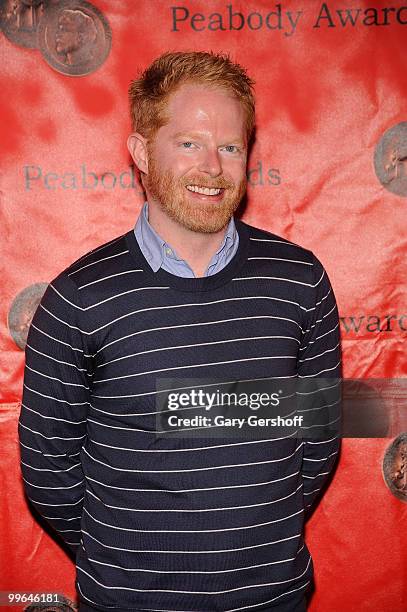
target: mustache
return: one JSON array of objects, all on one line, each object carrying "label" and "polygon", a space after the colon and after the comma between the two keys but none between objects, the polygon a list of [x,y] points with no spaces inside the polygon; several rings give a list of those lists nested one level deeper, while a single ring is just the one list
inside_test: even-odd
[{"label": "mustache", "polygon": [[181,181],[184,187],[190,185],[194,185],[202,187],[217,189],[232,189],[236,187],[235,183],[226,179],[223,177],[219,177],[212,181],[204,177],[192,176],[187,179],[184,179]]}]

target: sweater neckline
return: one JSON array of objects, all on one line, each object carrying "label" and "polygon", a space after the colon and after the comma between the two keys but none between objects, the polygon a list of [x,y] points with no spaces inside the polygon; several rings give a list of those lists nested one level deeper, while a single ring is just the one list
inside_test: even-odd
[{"label": "sweater neckline", "polygon": [[247,259],[247,255],[249,244],[249,228],[245,223],[235,218],[236,229],[239,235],[239,243],[238,248],[234,256],[231,260],[223,269],[216,273],[207,277],[191,278],[180,277],[170,273],[161,268],[155,272],[152,269],[143,254],[139,246],[133,229],[128,232],[125,236],[129,251],[135,258],[138,262],[143,261],[142,267],[145,273],[156,283],[161,283],[174,289],[186,292],[199,292],[210,291],[228,283],[238,272],[243,266]]}]

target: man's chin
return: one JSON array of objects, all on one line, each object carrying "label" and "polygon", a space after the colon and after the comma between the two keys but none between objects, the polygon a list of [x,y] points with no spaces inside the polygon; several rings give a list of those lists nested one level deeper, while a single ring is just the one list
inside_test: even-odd
[{"label": "man's chin", "polygon": [[[193,215],[185,216],[187,215],[178,215],[172,211],[171,212],[173,213],[168,215],[176,222],[183,227],[193,232],[207,234],[211,234],[219,232],[227,226],[233,213],[228,216],[223,215],[222,218],[213,218],[197,217]],[[167,209],[167,214],[170,213]]]},{"label": "man's chin", "polygon": [[230,217],[225,223],[216,225],[210,224],[212,225],[196,222],[198,223],[185,223],[184,226],[187,229],[196,233],[208,234],[212,234],[217,233],[226,228],[226,227],[230,220]]},{"label": "man's chin", "polygon": [[220,207],[214,204],[212,208],[209,204],[198,205],[200,204],[192,205],[185,202],[175,208],[163,206],[163,208],[172,219],[185,228],[193,232],[208,234],[214,234],[226,228],[237,207],[236,205],[230,205],[225,208],[224,204]]}]

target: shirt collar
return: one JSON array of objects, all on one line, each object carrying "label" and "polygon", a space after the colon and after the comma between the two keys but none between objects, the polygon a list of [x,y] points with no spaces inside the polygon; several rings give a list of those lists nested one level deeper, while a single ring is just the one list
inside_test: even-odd
[{"label": "shirt collar", "polygon": [[[139,245],[142,245],[142,251],[152,269],[155,272],[161,268],[165,259],[172,259],[187,264],[183,259],[178,257],[173,247],[160,237],[150,224],[148,220],[148,202],[146,201],[143,206],[137,221],[134,231]],[[216,264],[223,252],[227,257],[227,253],[232,249],[237,237],[237,231],[233,216],[231,217],[221,245],[214,255],[208,267],[208,271]]]}]

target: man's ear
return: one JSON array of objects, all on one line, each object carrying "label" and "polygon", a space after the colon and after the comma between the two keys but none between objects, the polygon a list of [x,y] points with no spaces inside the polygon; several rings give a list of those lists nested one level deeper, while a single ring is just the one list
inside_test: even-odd
[{"label": "man's ear", "polygon": [[134,133],[130,134],[127,140],[127,146],[130,154],[135,164],[139,170],[143,173],[148,174],[148,164],[147,143],[147,139],[137,132],[132,132]]}]

